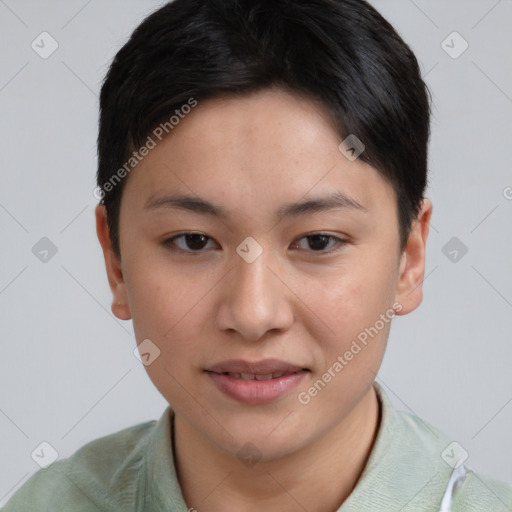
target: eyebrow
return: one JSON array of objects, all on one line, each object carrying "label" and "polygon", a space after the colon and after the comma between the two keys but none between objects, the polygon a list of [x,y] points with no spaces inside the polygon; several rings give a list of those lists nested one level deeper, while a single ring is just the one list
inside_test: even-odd
[{"label": "eyebrow", "polygon": [[[341,192],[336,192],[326,196],[316,197],[306,200],[294,203],[285,204],[276,211],[276,217],[281,219],[300,216],[309,213],[317,213],[337,209],[348,209],[357,210],[368,213],[367,209],[353,198]],[[144,207],[145,210],[155,210],[163,208],[174,208],[189,211],[200,214],[227,219],[230,213],[222,206],[195,196],[185,195],[167,195],[148,200]]]}]

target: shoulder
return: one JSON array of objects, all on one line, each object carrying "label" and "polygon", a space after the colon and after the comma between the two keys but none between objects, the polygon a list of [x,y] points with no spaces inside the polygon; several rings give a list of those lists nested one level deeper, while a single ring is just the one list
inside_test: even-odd
[{"label": "shoulder", "polygon": [[463,464],[469,471],[466,475],[461,487],[455,493],[452,508],[454,512],[480,512],[484,511],[501,512],[512,512],[512,486],[485,477],[472,468],[468,454],[462,445],[446,436],[443,432],[412,412],[396,410],[381,386],[376,383],[375,387],[381,407],[381,418],[380,427],[366,467],[352,495],[343,511],[390,510],[396,509],[405,512],[430,512],[439,510],[444,497],[450,494],[453,469]]},{"label": "shoulder", "polygon": [[512,512],[512,485],[486,477],[471,467],[469,455],[463,446],[456,441],[451,440],[439,430],[421,418],[412,414],[400,411],[396,413],[398,426],[402,430],[401,439],[405,446],[415,454],[414,461],[410,460],[410,464],[418,464],[423,471],[429,468],[432,475],[431,487],[436,495],[441,490],[445,494],[452,471],[458,464],[459,459],[466,465],[468,472],[461,486],[455,494],[452,507],[454,512],[480,512],[484,510],[495,512]]},{"label": "shoulder", "polygon": [[65,510],[67,512],[92,512],[108,510],[114,512],[124,510],[118,504],[136,503],[139,471],[145,462],[144,457],[150,435],[156,424],[155,420],[135,425],[89,442],[66,459],[58,460],[46,468],[38,470],[11,498],[1,512],[36,512]]},{"label": "shoulder", "polygon": [[512,512],[512,485],[489,478],[472,469],[468,453],[463,446],[456,441],[450,440],[446,435],[426,421],[416,415],[398,410],[395,419],[400,441],[406,450],[414,454],[413,460],[408,454],[409,466],[416,465],[427,475],[432,475],[430,486],[433,496],[438,495],[442,491],[441,498],[446,492],[451,474],[459,460],[467,466],[468,472],[461,486],[454,495],[452,508],[454,512],[480,512],[484,510],[495,512]]}]

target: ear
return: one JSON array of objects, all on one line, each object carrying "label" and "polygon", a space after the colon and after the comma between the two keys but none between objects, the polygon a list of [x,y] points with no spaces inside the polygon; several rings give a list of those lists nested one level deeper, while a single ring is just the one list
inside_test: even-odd
[{"label": "ear", "polygon": [[113,251],[107,221],[107,215],[105,205],[99,204],[95,207],[96,227],[96,232],[103,251],[108,281],[112,292],[113,298],[111,309],[114,315],[121,320],[129,320],[131,316],[121,264],[120,260]]},{"label": "ear", "polygon": [[426,242],[428,237],[430,221],[433,207],[431,201],[427,198],[423,198],[421,209],[417,217],[413,222],[407,244],[401,256],[395,299],[403,307],[395,309],[396,315],[404,315],[416,309],[420,304],[423,298],[422,287],[424,277],[425,267]]}]

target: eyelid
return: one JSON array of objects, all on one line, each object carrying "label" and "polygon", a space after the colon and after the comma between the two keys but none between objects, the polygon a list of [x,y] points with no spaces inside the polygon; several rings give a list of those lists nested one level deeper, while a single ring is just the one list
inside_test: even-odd
[{"label": "eyelid", "polygon": [[[349,243],[349,239],[341,238],[328,232],[318,231],[308,233],[304,234],[295,239],[292,245],[297,245],[297,242],[305,238],[316,236],[324,236],[336,241],[335,247],[328,250],[310,251],[305,250],[305,252],[320,255],[325,255],[339,251],[341,248]],[[217,243],[213,238],[201,232],[189,231],[185,231],[174,235],[166,239],[162,242],[164,246],[170,250],[176,251],[180,251],[184,253],[199,255],[208,252],[203,249],[194,251],[192,250],[188,250],[178,247],[173,243],[175,239],[188,235],[201,235],[208,239],[208,241],[213,241]]]},{"label": "eyelid", "polygon": [[[341,238],[328,232],[318,231],[313,232],[304,234],[297,238],[296,240],[300,241],[302,239],[314,236],[324,236],[335,240],[336,243],[331,249],[327,250],[314,251],[314,250],[306,251],[306,253],[315,254],[319,256],[326,255],[337,252],[344,246],[348,244],[349,240],[345,238]],[[296,245],[296,242],[293,243]]]},{"label": "eyelid", "polygon": [[174,244],[174,240],[178,238],[183,237],[187,235],[199,235],[203,236],[208,239],[207,243],[210,241],[217,243],[213,238],[201,232],[189,231],[181,232],[164,239],[162,243],[167,249],[188,254],[199,255],[208,252],[203,249],[194,251],[190,250],[183,249],[179,247]]}]

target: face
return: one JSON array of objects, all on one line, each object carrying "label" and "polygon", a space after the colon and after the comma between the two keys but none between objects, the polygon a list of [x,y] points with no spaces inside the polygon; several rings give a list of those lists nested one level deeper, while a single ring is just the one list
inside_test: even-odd
[{"label": "face", "polygon": [[120,212],[120,263],[112,253],[102,205],[97,208],[98,234],[104,250],[108,275],[114,297],[113,311],[120,319],[132,318],[137,341],[161,353],[145,368],[154,384],[185,423],[218,448],[233,454],[250,441],[269,459],[288,454],[310,445],[351,416],[368,393],[381,363],[393,315],[408,313],[420,303],[425,244],[431,207],[427,199],[405,252],[400,255],[396,198],[391,186],[372,167],[358,159],[350,161],[337,149],[341,141],[322,105],[277,89],[236,97],[201,101],[135,168],[126,181]]}]

